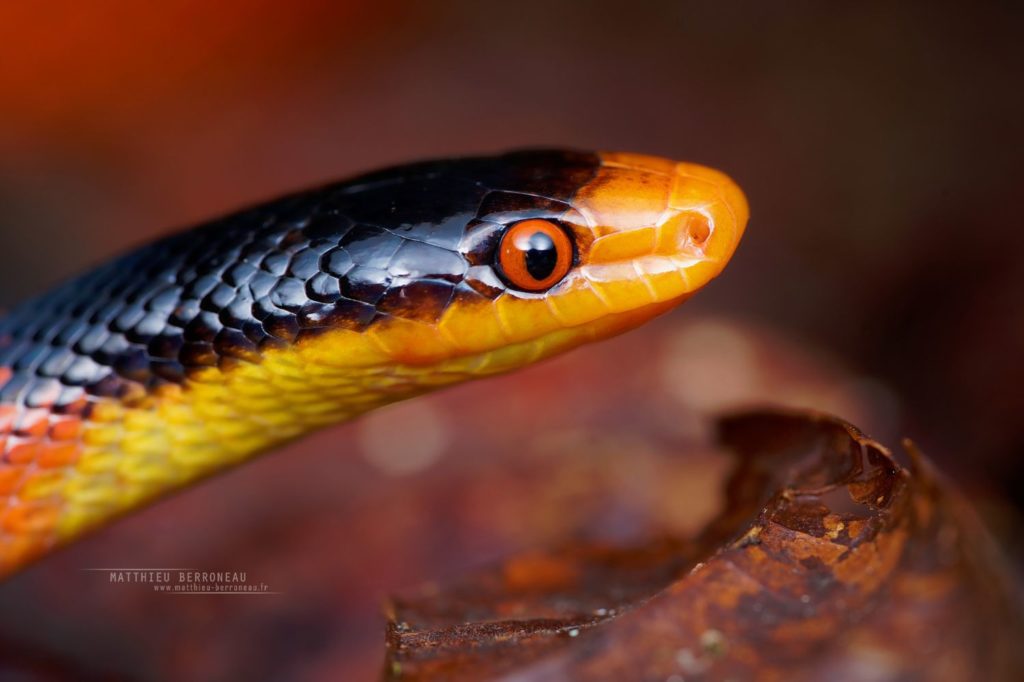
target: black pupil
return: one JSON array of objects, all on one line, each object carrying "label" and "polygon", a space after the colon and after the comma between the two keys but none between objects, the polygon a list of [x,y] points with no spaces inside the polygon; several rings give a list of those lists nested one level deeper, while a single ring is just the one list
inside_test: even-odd
[{"label": "black pupil", "polygon": [[553,272],[557,264],[558,258],[557,248],[552,238],[544,232],[537,232],[530,236],[524,256],[527,272],[538,281],[548,278]]}]

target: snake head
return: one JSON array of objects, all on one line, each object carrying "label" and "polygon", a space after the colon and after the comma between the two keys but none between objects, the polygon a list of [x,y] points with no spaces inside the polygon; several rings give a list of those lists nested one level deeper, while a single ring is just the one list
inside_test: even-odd
[{"label": "snake head", "polygon": [[634,153],[515,152],[462,170],[488,189],[474,211],[458,217],[463,232],[456,249],[465,264],[453,293],[434,319],[386,323],[370,331],[391,359],[410,364],[444,364],[444,371],[482,373],[505,371],[594,340],[608,337],[636,326],[686,300],[722,271],[737,247],[748,218],[747,200],[736,184],[721,172],[698,165]]}]

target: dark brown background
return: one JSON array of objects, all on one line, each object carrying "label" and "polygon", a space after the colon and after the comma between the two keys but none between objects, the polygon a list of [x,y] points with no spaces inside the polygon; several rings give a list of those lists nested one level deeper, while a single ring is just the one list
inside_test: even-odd
[{"label": "dark brown background", "polygon": [[[357,3],[181,2],[157,11],[143,4],[65,2],[47,9],[9,5],[0,11],[0,300],[4,307],[116,252],[166,231],[275,194],[392,162],[537,145],[640,151],[706,163],[731,173],[748,192],[753,218],[739,253],[722,278],[683,310],[611,348],[533,370],[524,378],[458,389],[428,405],[466,410],[447,417],[448,430],[459,431],[459,419],[498,419],[497,413],[466,407],[494,396],[533,396],[557,376],[565,387],[605,376],[604,390],[617,385],[602,360],[617,358],[633,375],[694,385],[710,399],[679,388],[687,424],[700,412],[753,399],[838,409],[884,439],[908,433],[966,486],[1012,553],[1020,552],[1017,510],[1024,506],[1024,294],[1021,139],[1024,14],[1018,4],[918,5],[808,3],[780,12],[763,3],[544,2]],[[400,498],[413,484],[364,458],[337,455],[367,437],[346,426],[156,507],[2,587],[0,631],[23,651],[59,652],[78,673],[115,670],[129,677],[216,676],[242,668],[165,646],[188,628],[204,652],[226,637],[248,653],[272,640],[278,647],[281,675],[328,680],[342,660],[365,673],[376,664],[377,600],[394,589],[500,555],[507,548],[426,535],[449,547],[450,562],[394,571],[355,572],[361,606],[342,619],[320,589],[326,570],[314,551],[345,537],[361,552],[381,539],[380,526],[353,530],[354,485]],[[269,605],[175,604],[98,585],[81,566],[170,563],[221,569],[239,558],[275,577],[289,596]],[[310,514],[334,520],[296,548],[283,539],[301,535]],[[169,631],[135,642],[153,612],[160,613]],[[697,346],[708,362],[678,366],[670,358]],[[444,477],[445,468],[414,464],[413,480]],[[642,432],[645,419],[627,410],[620,428]],[[662,371],[653,372],[650,348],[668,348]],[[275,565],[273,556],[294,550],[307,558]],[[418,508],[432,529],[431,510],[445,506],[436,500]],[[276,526],[258,515],[292,508]],[[230,553],[214,532],[234,533]],[[549,404],[551,411],[573,411],[565,399]]]}]

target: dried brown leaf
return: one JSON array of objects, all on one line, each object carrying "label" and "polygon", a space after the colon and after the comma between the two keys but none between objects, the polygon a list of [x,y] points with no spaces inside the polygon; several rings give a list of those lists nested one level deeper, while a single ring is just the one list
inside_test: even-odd
[{"label": "dried brown leaf", "polygon": [[720,424],[721,441],[737,456],[737,466],[728,483],[726,509],[693,541],[665,539],[635,548],[583,545],[521,555],[450,586],[431,586],[393,602],[389,612],[387,676],[394,679],[643,680],[746,679],[927,680],[1014,679],[1024,671],[1020,643],[1024,630],[1020,597],[1000,556],[964,501],[908,442],[909,468],[900,466],[889,451],[841,420],[813,413],[761,412],[726,418]]}]

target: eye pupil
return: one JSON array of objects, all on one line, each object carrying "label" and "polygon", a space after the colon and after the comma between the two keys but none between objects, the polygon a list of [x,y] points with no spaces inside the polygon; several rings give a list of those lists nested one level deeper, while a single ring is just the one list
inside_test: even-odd
[{"label": "eye pupil", "polygon": [[538,292],[551,288],[565,277],[571,269],[573,257],[573,246],[567,233],[558,224],[542,219],[528,219],[509,226],[502,236],[497,252],[496,270],[510,287],[521,291]]},{"label": "eye pupil", "polygon": [[530,275],[538,280],[544,280],[552,274],[558,262],[558,253],[554,241],[549,235],[542,232],[535,232],[528,240],[527,247],[524,251],[524,257],[526,268]]}]

